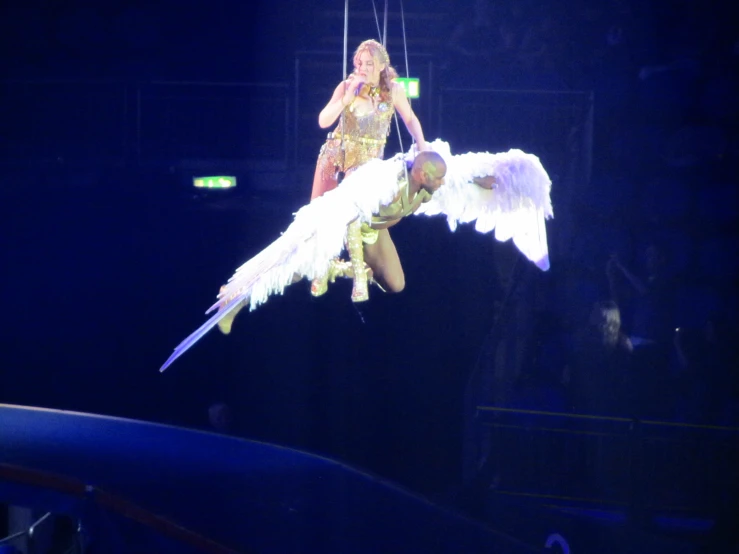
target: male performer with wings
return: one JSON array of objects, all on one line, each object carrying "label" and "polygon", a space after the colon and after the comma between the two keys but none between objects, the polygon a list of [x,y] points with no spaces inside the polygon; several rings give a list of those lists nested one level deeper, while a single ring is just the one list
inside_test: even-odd
[{"label": "male performer with wings", "polygon": [[[339,187],[315,199],[298,211],[293,222],[278,239],[239,268],[218,295],[218,300],[206,313],[217,310],[211,318],[180,344],[159,371],[164,370],[215,325],[228,334],[233,318],[247,302],[252,310],[276,293],[281,293],[286,286],[304,277],[321,283],[311,291],[316,296],[323,294],[329,282],[340,276],[354,277],[353,301],[367,300],[369,276],[389,291],[398,292],[405,287],[402,266],[387,229],[411,214],[446,215],[451,231],[460,222],[476,221],[475,229],[483,233],[495,230],[495,238],[500,241],[511,239],[521,252],[542,270],[548,270],[549,264],[545,220],[553,216],[550,195],[551,181],[537,157],[517,150],[497,154],[479,153],[452,155],[447,143],[438,140],[429,144],[431,151],[398,155],[388,160],[371,160],[346,177]],[[349,262],[337,260],[344,248],[349,255]]]}]

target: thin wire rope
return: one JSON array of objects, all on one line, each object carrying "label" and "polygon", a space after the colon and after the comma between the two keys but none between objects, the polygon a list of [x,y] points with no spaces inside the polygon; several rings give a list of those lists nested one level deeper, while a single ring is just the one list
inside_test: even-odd
[{"label": "thin wire rope", "polygon": [[[409,76],[409,67],[407,49],[407,42],[405,26],[404,11],[403,5],[401,0],[400,4],[401,14],[401,23],[402,27],[403,43],[405,59],[406,75]],[[377,14],[377,10],[375,0],[372,0],[372,3],[378,35],[381,38],[383,47],[387,50],[386,42],[380,30],[379,18]],[[396,131],[398,135],[398,139],[401,152],[404,152],[403,142],[400,125],[398,119],[397,112],[394,112],[394,119],[396,127]],[[386,0],[385,5],[385,12],[384,16],[385,26],[387,26],[388,10],[388,4]],[[407,166],[404,164],[406,175],[407,180]],[[413,145],[415,142],[415,138],[411,136]],[[411,103],[409,98],[409,104]]]},{"label": "thin wire rope", "polygon": [[403,42],[405,61],[406,74],[406,78],[410,78],[407,43],[405,22],[404,13],[403,1],[400,0],[401,26],[402,34],[403,38]]},{"label": "thin wire rope", "polygon": [[382,33],[380,28],[379,19],[377,12],[376,4],[374,0],[372,2],[372,3],[375,20],[377,31],[377,35],[380,39],[384,47],[384,42],[382,39]]},{"label": "thin wire rope", "polygon": [[[410,73],[409,68],[408,53],[406,31],[403,2],[404,1],[400,0],[401,29],[402,31],[404,53],[404,57],[406,73],[406,78],[409,78]],[[402,138],[400,135],[400,128],[396,117],[396,126],[398,130],[399,139],[401,147],[401,151],[403,151],[402,144]],[[412,111],[412,100],[408,98],[409,105],[410,105]],[[411,136],[412,140],[412,144],[415,144],[415,137]],[[407,177],[407,168],[406,170],[406,179]]]},{"label": "thin wire rope", "polygon": [[385,0],[384,23],[383,29],[382,42],[383,46],[387,49],[387,34],[388,14],[389,10],[388,5],[388,0]]},{"label": "thin wire rope", "polygon": [[[402,33],[404,54],[404,58],[406,74],[406,78],[409,78],[410,73],[409,68],[407,41],[403,2],[400,0],[401,29]],[[395,113],[395,120],[401,152],[404,152],[402,136],[401,131],[397,117]],[[408,179],[407,168],[407,164],[404,163],[404,167],[406,179]],[[412,145],[416,143],[415,138],[411,134],[411,143]],[[410,98],[408,98],[409,105],[410,105],[412,111],[412,102]]]},{"label": "thin wire rope", "polygon": [[[349,0],[345,0],[344,21],[343,53],[342,77],[344,84],[344,93],[346,93],[348,76],[347,72],[348,60],[348,26]],[[340,118],[341,133],[340,148],[342,158],[341,167],[342,172],[345,171],[346,156],[344,134],[345,136],[345,111],[342,107]]]},{"label": "thin wire rope", "polygon": [[[402,34],[403,38],[403,44],[405,60],[406,76],[409,77],[409,68],[407,42],[403,4],[400,0]],[[386,39],[380,31],[380,27],[375,0],[372,0],[373,11],[378,35],[381,39],[383,47],[387,50]],[[402,134],[398,118],[397,111],[394,111],[393,118],[394,119],[399,143],[400,150],[404,155],[405,151],[403,144]],[[388,9],[388,0],[385,0],[385,12],[384,14],[385,34],[387,29]],[[408,167],[404,157],[403,162],[403,169],[406,181],[408,183]],[[415,137],[411,136],[411,145],[415,144]],[[408,100],[412,110],[411,100]]]}]

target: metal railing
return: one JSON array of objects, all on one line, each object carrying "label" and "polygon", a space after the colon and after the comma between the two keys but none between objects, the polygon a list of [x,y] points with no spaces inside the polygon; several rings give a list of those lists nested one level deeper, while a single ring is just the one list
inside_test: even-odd
[{"label": "metal railing", "polygon": [[[115,167],[150,166],[169,168],[183,163],[214,163],[233,167],[255,161],[272,163],[285,170],[314,163],[326,133],[317,126],[317,115],[341,77],[341,61],[335,52],[297,52],[295,60],[295,83],[241,83],[98,80],[3,80],[0,120],[0,165],[68,164],[101,164]],[[467,151],[502,151],[518,147],[539,156],[555,182],[554,199],[559,208],[567,204],[574,185],[561,186],[562,182],[586,179],[589,169],[592,96],[588,93],[449,88],[436,86],[434,63],[429,56],[413,55],[409,63],[415,76],[421,77],[421,97],[412,104],[422,122],[427,139],[441,138],[451,144],[455,153]],[[402,122],[391,132],[385,152],[390,155],[410,145],[410,137]]]},{"label": "metal railing", "polygon": [[[64,506],[60,511],[66,513],[67,517],[89,516],[93,514],[95,508],[105,510],[145,526],[160,534],[193,548],[200,552],[215,554],[235,554],[235,550],[208,537],[191,530],[168,518],[150,511],[121,496],[71,477],[50,473],[36,469],[0,463],[0,481],[31,488],[45,492],[58,492],[67,496]],[[27,531],[19,532],[0,540],[0,544],[12,542],[22,538],[27,534],[33,535],[33,529],[53,513],[49,513],[29,527]],[[74,537],[84,543],[81,519]],[[75,545],[82,551],[82,545]]]},{"label": "metal railing", "polygon": [[288,84],[272,83],[208,83],[186,82],[152,82],[138,85],[136,89],[136,141],[138,159],[146,162],[164,158],[248,160],[253,159],[281,161],[287,165],[291,142],[290,130],[291,102]]},{"label": "metal railing", "polygon": [[476,427],[478,446],[476,463],[479,468],[482,458],[487,463],[492,489],[499,493],[622,506],[643,511],[663,510],[707,515],[716,508],[717,498],[726,490],[736,490],[738,476],[735,468],[739,466],[739,428],[654,421],[485,406],[477,406]]},{"label": "metal railing", "polygon": [[288,85],[283,83],[225,83],[156,81],[142,82],[87,80],[15,80],[2,82],[2,116],[0,120],[0,162],[7,164],[50,162],[110,164],[174,164],[181,160],[273,160],[287,165],[291,148],[291,98]]},{"label": "metal railing", "polygon": [[[510,90],[486,88],[449,88],[440,89],[436,98],[435,123],[436,133],[453,144],[455,152],[478,151],[502,152],[514,147],[538,155],[554,182],[572,181],[574,187],[588,182],[590,177],[593,123],[593,94],[589,91],[533,90]],[[574,190],[558,187],[556,191],[558,203],[569,202],[569,196]]]},{"label": "metal railing", "polygon": [[63,162],[75,160],[95,160],[118,163],[123,161],[128,151],[132,86],[120,82],[84,80],[16,80],[2,82],[2,115],[0,119],[0,161],[7,163]]}]

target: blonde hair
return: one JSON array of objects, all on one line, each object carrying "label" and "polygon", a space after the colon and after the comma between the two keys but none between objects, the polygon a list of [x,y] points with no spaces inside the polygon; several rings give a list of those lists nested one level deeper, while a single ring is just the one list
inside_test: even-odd
[{"label": "blonde hair", "polygon": [[380,73],[380,81],[379,85],[385,99],[391,95],[392,87],[392,82],[398,75],[396,71],[390,64],[390,59],[386,49],[381,43],[373,39],[369,39],[362,42],[357,48],[352,59],[355,64],[357,59],[363,52],[367,52],[378,62],[386,67]]},{"label": "blonde hair", "polygon": [[600,339],[604,345],[611,347],[615,346],[618,342],[620,336],[621,322],[620,311],[616,303],[612,301],[605,301],[601,302],[596,302],[593,307],[590,320],[591,324],[598,330]]}]

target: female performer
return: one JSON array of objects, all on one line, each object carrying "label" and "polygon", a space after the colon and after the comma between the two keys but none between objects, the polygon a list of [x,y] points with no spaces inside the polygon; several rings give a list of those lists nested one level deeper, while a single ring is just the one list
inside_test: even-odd
[{"label": "female performer", "polygon": [[319,126],[324,129],[331,127],[343,113],[344,117],[328,136],[319,153],[311,197],[311,201],[337,186],[339,176],[345,175],[371,159],[383,157],[385,145],[394,112],[398,112],[416,143],[419,151],[428,150],[421,125],[410,105],[402,85],[395,80],[397,74],[390,62],[386,49],[379,42],[369,39],[360,44],[353,57],[354,71],[348,78],[337,86],[330,100],[320,113],[318,120]]},{"label": "female performer", "polygon": [[[348,78],[337,86],[329,102],[319,114],[318,122],[321,128],[329,128],[339,119],[339,123],[328,136],[320,151],[315,172],[311,197],[312,200],[337,187],[342,178],[371,159],[382,158],[393,115],[397,110],[420,151],[428,150],[421,125],[410,105],[402,85],[395,80],[397,73],[391,65],[387,51],[379,42],[369,39],[359,45],[353,57],[354,71]],[[361,261],[361,230],[358,223],[348,227],[346,245],[353,267],[349,268],[344,264],[333,262],[328,274],[313,280],[310,292],[316,297],[326,292],[328,281],[349,270],[354,276],[353,301],[362,301],[368,298],[368,269]]]}]

